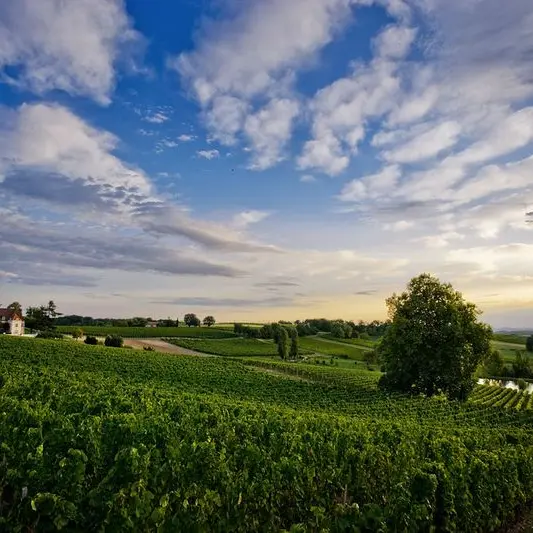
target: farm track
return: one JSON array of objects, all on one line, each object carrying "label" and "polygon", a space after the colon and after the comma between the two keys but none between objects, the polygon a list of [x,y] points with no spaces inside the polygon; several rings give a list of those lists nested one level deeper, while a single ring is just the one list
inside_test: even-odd
[{"label": "farm track", "polygon": [[136,349],[142,349],[145,347],[151,347],[158,352],[181,355],[208,357],[213,357],[213,355],[185,348],[168,343],[158,338],[136,339],[132,339],[128,338],[123,341],[126,346],[131,346]]}]

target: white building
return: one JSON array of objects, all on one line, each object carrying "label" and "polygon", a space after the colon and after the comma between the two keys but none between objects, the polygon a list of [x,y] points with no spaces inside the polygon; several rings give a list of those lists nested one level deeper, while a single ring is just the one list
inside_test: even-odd
[{"label": "white building", "polygon": [[5,333],[18,336],[22,336],[24,333],[24,322],[23,318],[20,313],[14,310],[5,308],[0,308],[0,333]]}]

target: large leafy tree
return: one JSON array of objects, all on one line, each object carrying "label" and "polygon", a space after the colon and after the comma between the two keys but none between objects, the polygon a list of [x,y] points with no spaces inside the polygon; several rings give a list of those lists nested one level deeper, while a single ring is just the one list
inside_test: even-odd
[{"label": "large leafy tree", "polygon": [[184,315],[184,323],[189,327],[198,327],[202,324],[200,320],[196,315],[192,313],[189,313]]},{"label": "large leafy tree", "polygon": [[526,340],[526,350],[530,352],[533,352],[533,335],[530,335]]},{"label": "large leafy tree", "polygon": [[26,327],[41,331],[49,331],[55,329],[55,319],[62,314],[57,311],[57,305],[51,300],[45,307],[44,305],[37,307],[28,307],[26,311],[26,317],[25,319]]},{"label": "large leafy tree", "polygon": [[490,355],[492,331],[490,327],[477,319],[481,312],[473,303],[466,302],[461,294],[448,283],[443,283],[429,274],[424,273],[410,281],[405,292],[399,295],[394,294],[386,301],[391,322],[380,344],[379,353],[386,372],[380,382],[382,387],[392,390],[430,395],[445,393],[450,399],[465,399],[476,383],[473,377],[477,367]]}]

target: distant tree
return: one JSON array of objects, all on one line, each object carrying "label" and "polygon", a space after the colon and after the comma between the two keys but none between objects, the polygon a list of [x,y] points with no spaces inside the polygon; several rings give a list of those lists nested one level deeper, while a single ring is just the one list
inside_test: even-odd
[{"label": "distant tree", "polygon": [[359,337],[361,340],[371,340],[371,339],[370,335],[366,332],[364,332],[360,334]]},{"label": "distant tree", "polygon": [[273,329],[271,324],[265,324],[260,328],[259,329],[259,334],[260,338],[265,339],[271,339],[273,336]]},{"label": "distant tree", "polygon": [[345,330],[342,323],[337,322],[336,321],[331,328],[331,333],[334,337],[339,338],[344,338],[345,336]]},{"label": "distant tree", "polygon": [[98,343],[98,341],[96,337],[94,336],[86,336],[84,343],[90,345],[97,345]]},{"label": "distant tree", "polygon": [[120,348],[123,347],[124,341],[122,337],[117,335],[109,335],[105,338],[104,345],[110,347],[116,347]]},{"label": "distant tree", "polygon": [[74,339],[78,339],[83,337],[83,331],[81,328],[77,328],[72,332],[72,336]]},{"label": "distant tree", "polygon": [[179,318],[176,318],[175,323],[175,327],[179,327],[180,323]]},{"label": "distant tree", "polygon": [[26,311],[26,316],[25,320],[27,328],[34,330],[47,331],[55,329],[55,318],[61,314],[57,312],[56,304],[51,300],[45,307],[44,305],[37,307],[28,307]]},{"label": "distant tree", "polygon": [[214,317],[210,315],[204,318],[203,321],[204,326],[206,326],[210,327],[214,325],[215,325],[216,322]]},{"label": "distant tree", "polygon": [[515,359],[512,364],[513,377],[518,378],[532,378],[533,374],[530,362],[527,356],[517,349],[515,352]]},{"label": "distant tree", "polygon": [[352,326],[347,323],[345,323],[342,325],[344,332],[344,337],[347,338],[352,338],[353,330]]},{"label": "distant tree", "polygon": [[474,373],[479,365],[490,355],[492,331],[489,326],[478,321],[480,312],[474,304],[466,302],[460,293],[454,290],[450,284],[445,284],[429,274],[421,274],[410,281],[405,292],[399,295],[394,294],[387,301],[391,322],[380,344],[379,355],[384,364],[385,373],[380,380],[380,386],[392,390],[425,394],[429,396],[442,392],[452,399],[465,399],[475,385]]},{"label": "distant tree", "polygon": [[185,324],[189,327],[197,327],[201,325],[200,319],[194,314],[192,313],[187,313],[189,314],[185,314],[184,319]]},{"label": "distant tree", "polygon": [[529,352],[533,352],[533,335],[530,335],[526,340],[526,350]]},{"label": "distant tree", "polygon": [[242,330],[243,326],[241,323],[234,323],[234,325],[233,330],[235,334],[240,335],[242,334]]},{"label": "distant tree", "polygon": [[21,315],[22,315],[22,308],[21,304],[17,301],[14,302],[7,306],[7,309],[14,311]]},{"label": "distant tree", "polygon": [[289,336],[286,328],[280,326],[279,332],[277,336],[277,341],[278,353],[281,359],[286,360],[288,356],[288,350]]},{"label": "distant tree", "polygon": [[485,370],[489,376],[498,377],[503,377],[506,373],[506,369],[503,358],[498,350],[492,350],[485,364]]},{"label": "distant tree", "polygon": [[289,333],[290,337],[290,348],[289,355],[291,360],[296,360],[298,359],[299,351],[299,339],[298,332],[296,328],[291,328]]}]

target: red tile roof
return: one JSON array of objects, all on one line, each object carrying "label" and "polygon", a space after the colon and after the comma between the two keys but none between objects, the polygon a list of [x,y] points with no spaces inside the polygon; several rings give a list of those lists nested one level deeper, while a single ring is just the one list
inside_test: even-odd
[{"label": "red tile roof", "polygon": [[0,308],[0,318],[4,317],[5,318],[9,320],[10,319],[15,319],[22,320],[21,314],[15,311],[15,310],[4,308]]}]

